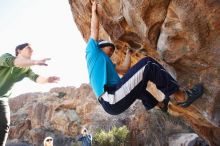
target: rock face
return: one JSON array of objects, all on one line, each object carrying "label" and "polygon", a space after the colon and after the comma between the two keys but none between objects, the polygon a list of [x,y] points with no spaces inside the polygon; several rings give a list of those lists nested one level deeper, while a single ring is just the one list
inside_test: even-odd
[{"label": "rock face", "polygon": [[172,146],[199,146],[197,145],[202,146],[207,146],[208,144],[203,140],[199,138],[197,134],[193,133],[179,133],[181,134],[176,134],[170,137],[169,140],[169,145]]},{"label": "rock face", "polygon": [[164,114],[157,110],[152,110],[148,113],[144,108],[144,107],[140,101],[135,102],[128,110],[118,116],[111,116],[104,111],[97,101],[89,85],[84,84],[77,88],[73,87],[57,88],[52,89],[49,93],[40,93],[24,94],[10,100],[11,114],[11,126],[7,146],[42,146],[44,138],[48,136],[54,137],[54,146],[70,146],[74,144],[77,135],[79,135],[81,127],[86,127],[93,135],[100,129],[109,130],[114,126],[119,127],[126,125],[130,132],[129,145],[134,146],[144,146],[150,145],[161,146],[168,145],[169,136],[176,133],[187,133],[192,132],[191,128],[185,124],[181,119]]},{"label": "rock face", "polygon": [[[98,9],[98,13],[101,20],[100,29],[100,38],[109,39],[116,44],[117,50],[114,56],[116,63],[120,64],[127,47],[131,47],[134,52],[132,56],[132,62],[134,63],[144,56],[151,56],[159,61],[168,68],[172,75],[174,75],[182,88],[189,88],[194,84],[200,82],[204,82],[205,91],[204,95],[190,107],[185,109],[172,105],[169,106],[170,113],[177,116],[184,118],[191,126],[197,134],[209,141],[210,145],[216,146],[220,144],[220,80],[219,76],[220,72],[220,6],[220,0],[131,0],[119,0],[103,1],[97,0],[101,6]],[[87,41],[90,35],[90,30],[91,4],[90,0],[68,0],[72,9],[73,17],[85,41]]]}]

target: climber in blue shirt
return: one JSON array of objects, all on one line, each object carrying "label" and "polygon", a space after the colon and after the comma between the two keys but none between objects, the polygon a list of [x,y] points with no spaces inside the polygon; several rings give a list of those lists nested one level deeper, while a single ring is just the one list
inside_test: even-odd
[{"label": "climber in blue shirt", "polygon": [[[142,59],[137,63],[130,68],[131,62],[131,57],[130,59],[131,52],[127,51],[125,56],[124,63],[120,66],[113,64],[110,58],[114,52],[115,48],[115,45],[109,41],[103,40],[98,40],[99,30],[99,20],[97,12],[97,6],[98,4],[94,1],[92,5],[91,31],[91,35],[87,44],[86,53],[86,58],[89,77],[92,88],[98,100],[103,107],[106,112],[113,115],[116,115],[121,113],[127,109],[137,99],[141,100],[146,109],[149,110],[157,106],[162,110],[166,112],[169,101],[171,98],[173,103],[182,107],[187,107],[198,98],[203,94],[203,84],[198,84],[191,89],[184,91],[180,90],[178,84],[166,70],[156,61],[150,57],[146,57]],[[159,90],[163,92],[166,98],[161,102],[157,101],[151,93],[146,90],[147,85],[148,81],[153,82]],[[118,75],[118,72],[124,76],[121,79]]]}]

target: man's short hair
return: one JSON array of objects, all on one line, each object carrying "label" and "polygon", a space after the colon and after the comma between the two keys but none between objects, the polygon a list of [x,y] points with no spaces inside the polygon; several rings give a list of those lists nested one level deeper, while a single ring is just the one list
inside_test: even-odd
[{"label": "man's short hair", "polygon": [[98,42],[98,46],[101,48],[108,46],[110,46],[114,49],[115,49],[115,45],[109,41],[105,40],[99,40]]},{"label": "man's short hair", "polygon": [[22,44],[18,45],[15,49],[15,55],[17,56],[19,52],[18,51],[23,49],[30,44],[27,43]]}]

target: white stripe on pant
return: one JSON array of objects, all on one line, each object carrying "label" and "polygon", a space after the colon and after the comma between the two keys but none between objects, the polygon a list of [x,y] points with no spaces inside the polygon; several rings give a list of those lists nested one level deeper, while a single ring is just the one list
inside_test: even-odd
[{"label": "white stripe on pant", "polygon": [[121,100],[122,99],[128,94],[130,93],[132,89],[133,89],[142,81],[143,77],[143,73],[146,65],[144,66],[136,73],[122,86],[116,91],[114,95],[112,94],[108,94],[108,92],[106,92],[101,96],[105,101],[111,103],[109,104],[114,104]]}]

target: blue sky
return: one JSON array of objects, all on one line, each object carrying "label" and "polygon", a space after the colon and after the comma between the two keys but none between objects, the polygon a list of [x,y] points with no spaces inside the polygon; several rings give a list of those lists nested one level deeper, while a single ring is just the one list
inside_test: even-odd
[{"label": "blue sky", "polygon": [[68,0],[0,0],[0,41],[1,39],[0,48],[0,55],[4,53],[12,53],[14,56],[14,48],[19,44],[27,42],[31,44],[34,51],[32,58],[34,59],[51,58],[47,67],[37,66],[31,67],[35,72],[43,76],[55,75],[60,77],[61,79],[59,83],[55,84],[40,85],[33,82],[28,79],[26,79],[16,84],[12,90],[12,97],[24,93],[29,92],[48,91],[50,88],[57,87],[73,86],[77,87],[84,83],[88,83],[88,78],[85,59],[85,50],[86,44],[74,23],[70,7]]}]

